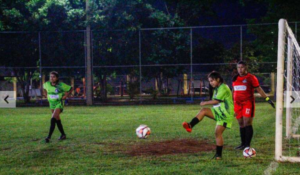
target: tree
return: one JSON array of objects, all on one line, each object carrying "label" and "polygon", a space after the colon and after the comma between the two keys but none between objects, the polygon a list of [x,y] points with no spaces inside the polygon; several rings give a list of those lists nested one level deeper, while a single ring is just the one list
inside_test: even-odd
[{"label": "tree", "polygon": [[[265,15],[258,19],[248,19],[248,24],[254,24],[259,22],[266,23],[276,23],[273,25],[257,26],[253,25],[248,27],[248,33],[255,36],[255,40],[247,44],[249,50],[247,54],[252,54],[250,56],[252,60],[256,60],[257,63],[270,62],[277,62],[277,55],[278,27],[277,22],[282,18],[286,19],[291,22],[295,22],[295,21],[299,20],[299,11],[298,7],[300,3],[299,1],[270,0],[269,0],[257,0],[257,2],[266,7],[267,11]],[[258,64],[256,69],[260,72],[274,72],[275,70],[274,65],[269,66],[265,66],[265,64]],[[252,2],[250,0],[240,1],[246,6]],[[289,25],[294,26],[294,23]],[[294,27],[291,28],[294,30]]]},{"label": "tree", "polygon": [[[50,30],[58,31],[56,30],[77,29],[82,27],[84,20],[79,20],[83,15],[83,8],[79,9],[74,7],[81,3],[78,1],[71,3],[67,0],[61,1],[49,1],[43,0],[37,1],[33,0],[25,2],[20,0],[15,1],[5,1],[1,2],[0,19],[0,29],[7,31],[25,31],[27,32],[22,32],[10,34],[1,34],[1,39],[5,42],[1,42],[1,60],[0,62],[1,66],[14,67],[13,71],[21,86],[25,102],[29,102],[29,90],[30,80],[33,74],[37,73],[39,68],[39,44],[38,33],[35,31]],[[58,60],[52,57],[52,61],[56,61],[64,62],[68,60]],[[61,53],[66,53],[67,48],[63,48]],[[47,58],[48,52],[42,55]],[[58,43],[54,42],[53,41],[52,46]],[[77,23],[72,23],[77,19]],[[62,37],[57,41],[62,41]]]},{"label": "tree", "polygon": [[[93,32],[94,65],[100,66],[107,65],[134,64],[138,64],[138,33],[139,29],[147,27],[170,27],[196,24],[199,18],[199,14],[208,9],[208,14],[210,13],[209,4],[215,1],[177,1],[179,2],[166,1],[162,10],[155,0],[148,1],[138,0],[119,1],[117,0],[95,0],[91,1],[91,10],[88,12],[91,17],[89,21],[86,21],[85,2],[80,0],[30,0],[25,2],[21,0],[11,1],[6,1],[0,0],[1,4],[0,17],[0,29],[7,31],[48,31],[41,34],[41,38],[43,43],[42,52],[42,56],[43,60],[42,65],[55,66],[62,64],[68,67],[71,63],[77,66],[82,65],[84,56],[83,46],[83,42],[77,39],[82,34],[72,33],[64,33],[61,31],[78,30],[83,30],[88,23],[92,28]],[[158,64],[167,63],[180,63],[186,59],[187,50],[188,46],[185,31],[170,32],[161,32],[159,31],[152,33],[159,37],[172,39],[163,43],[156,42],[154,46],[162,50],[153,50],[146,59]],[[1,62],[2,66],[15,66],[17,61],[21,66],[28,65],[38,68],[39,63],[37,55],[39,55],[38,40],[37,33],[27,39],[33,44],[32,48],[17,45],[10,51],[18,52],[16,58],[18,60]],[[125,70],[103,69],[96,69],[94,73],[100,79],[102,87],[102,96],[106,99],[106,77],[112,74],[128,74],[136,70],[136,67],[130,67]],[[169,77],[175,76],[183,72],[183,67],[176,68],[166,68],[157,70],[156,75],[161,75]],[[26,77],[21,84],[23,83],[25,89],[29,86],[30,72],[26,69],[17,69],[15,75]],[[8,50],[2,48],[2,55],[8,55]],[[74,74],[74,71],[67,71],[67,75]],[[7,43],[13,45],[13,41],[7,40]],[[161,59],[167,57],[171,59],[167,61]],[[29,53],[21,54],[22,49]],[[23,64],[20,60],[24,60]]]},{"label": "tree", "polygon": [[[138,30],[142,27],[166,27],[176,25],[182,25],[180,21],[176,18],[172,18],[163,12],[154,8],[151,4],[142,1],[133,0],[129,1],[112,1],[115,3],[111,7],[103,10],[95,10],[91,22],[94,29],[101,29],[105,25],[107,30],[93,31],[93,37],[97,43],[94,42],[94,63],[100,65],[138,65],[139,51],[138,53],[139,39],[139,35]],[[168,59],[174,61],[170,55],[162,52],[171,52],[167,49],[157,50],[150,48],[160,47],[158,43],[151,45],[144,45],[145,32],[142,32],[143,42],[142,48],[148,48],[143,51],[143,64],[148,61],[148,58],[157,63],[163,63],[162,60],[168,56]],[[125,70],[105,69],[97,70],[98,77],[103,77],[101,84],[105,84],[107,75],[112,74],[113,72],[129,74],[138,70],[136,67],[130,67]],[[154,33],[155,37],[162,38],[172,37],[168,44],[172,44],[173,49],[175,49],[174,45],[176,44],[176,37],[180,38],[183,36],[175,36],[175,33],[162,31]],[[144,52],[159,52],[161,53],[151,53],[149,57],[145,56]],[[133,74],[138,77],[130,79],[138,80],[139,74]],[[148,74],[143,73],[143,77],[147,79]],[[161,72],[157,70],[156,74],[160,76]],[[105,99],[105,90],[102,95]],[[125,29],[120,31],[112,29]],[[101,4],[97,4],[98,8],[99,8]],[[170,64],[170,61],[166,62]]]},{"label": "tree", "polygon": [[[203,0],[199,1],[191,0],[165,0],[160,3],[157,7],[157,8],[161,10],[169,16],[173,17],[175,19],[180,20],[183,25],[186,26],[196,26],[203,25],[209,20],[216,15],[213,9],[213,5],[219,1],[215,0]],[[178,24],[174,23],[174,26],[183,26]]]},{"label": "tree", "polygon": [[[158,30],[156,31],[143,31],[143,37],[142,52],[143,64],[150,65],[156,65],[158,66],[148,68],[149,67],[143,67],[143,71],[142,73],[145,80],[149,80],[153,78],[156,80],[160,94],[165,95],[169,95],[168,84],[169,86],[168,79],[171,78],[178,77],[187,71],[184,66],[174,66],[176,64],[190,64],[190,41],[189,30]],[[173,65],[173,66],[159,66],[160,65]],[[178,78],[178,83],[180,80]]]}]

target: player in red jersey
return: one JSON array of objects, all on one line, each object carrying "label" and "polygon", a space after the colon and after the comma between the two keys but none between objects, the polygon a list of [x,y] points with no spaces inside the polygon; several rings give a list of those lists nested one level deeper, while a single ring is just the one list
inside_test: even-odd
[{"label": "player in red jersey", "polygon": [[232,83],[233,87],[233,91],[234,109],[236,118],[238,121],[240,128],[241,145],[235,148],[242,150],[246,147],[249,147],[250,145],[253,134],[253,130],[252,123],[254,116],[255,110],[255,106],[254,89],[270,104],[271,104],[274,109],[275,107],[274,103],[267,96],[264,91],[260,86],[259,82],[255,75],[248,73],[247,68],[247,64],[243,61],[239,61],[237,65],[238,75],[234,76]]}]

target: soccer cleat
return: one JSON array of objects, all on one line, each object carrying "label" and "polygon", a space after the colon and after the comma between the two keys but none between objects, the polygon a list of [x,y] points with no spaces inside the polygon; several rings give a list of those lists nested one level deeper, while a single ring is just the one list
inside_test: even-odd
[{"label": "soccer cleat", "polygon": [[66,139],[66,135],[62,135],[57,139],[60,140],[65,140]]},{"label": "soccer cleat", "polygon": [[217,160],[221,160],[222,158],[223,157],[217,154],[216,153],[212,159]]},{"label": "soccer cleat", "polygon": [[48,143],[50,142],[50,138],[46,137],[48,138],[45,138],[45,142]]},{"label": "soccer cleat", "polygon": [[235,149],[240,150],[244,150],[245,147],[246,149],[246,146],[242,145],[238,145],[240,146],[235,147]]},{"label": "soccer cleat", "polygon": [[185,122],[182,123],[184,124],[182,124],[184,128],[185,128],[187,132],[191,133],[192,131],[192,129],[189,123]]}]

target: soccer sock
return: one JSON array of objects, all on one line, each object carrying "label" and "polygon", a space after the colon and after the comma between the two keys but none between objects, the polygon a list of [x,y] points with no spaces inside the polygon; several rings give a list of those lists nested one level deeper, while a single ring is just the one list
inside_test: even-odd
[{"label": "soccer sock", "polygon": [[250,147],[251,140],[253,135],[253,129],[252,125],[248,125],[250,126],[246,126],[245,129],[245,139],[246,137],[245,141],[245,145],[246,147]]},{"label": "soccer sock", "polygon": [[199,123],[199,119],[196,117],[194,118],[193,118],[189,124],[190,124],[191,128],[192,128],[197,124]]},{"label": "soccer sock", "polygon": [[57,124],[58,128],[62,135],[66,135],[65,134],[61,121],[62,120],[57,120]]},{"label": "soccer sock", "polygon": [[51,118],[51,123],[48,137],[50,139],[55,128],[56,119],[55,118]]},{"label": "soccer sock", "polygon": [[245,128],[240,128],[240,133],[241,141],[241,145],[245,145],[245,138],[246,140],[245,135]]},{"label": "soccer sock", "polygon": [[223,146],[216,146],[216,154],[221,157],[222,157],[222,152]]}]

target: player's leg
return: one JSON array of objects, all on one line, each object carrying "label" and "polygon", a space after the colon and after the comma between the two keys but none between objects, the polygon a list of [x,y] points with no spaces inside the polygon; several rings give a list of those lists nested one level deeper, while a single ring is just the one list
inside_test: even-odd
[{"label": "player's leg", "polygon": [[225,127],[221,125],[217,125],[215,130],[216,144],[216,153],[214,157],[214,158],[218,160],[222,158],[222,152],[223,146],[224,140],[223,142],[223,137],[222,135],[226,128],[227,127]]},{"label": "player's leg", "polygon": [[[45,139],[45,142],[48,143],[49,143],[52,135],[55,129],[56,120],[57,119],[53,117],[54,109],[51,109],[52,115],[50,122],[50,126],[48,135]],[[50,106],[51,108],[51,103]]]},{"label": "player's leg", "polygon": [[61,109],[58,108],[54,109],[54,110],[52,114],[52,118],[56,118],[54,119],[58,120],[60,119],[60,115]]},{"label": "player's leg", "polygon": [[245,129],[245,147],[250,147],[251,142],[253,135],[253,129],[252,124],[253,118],[251,117],[243,117]]},{"label": "player's leg", "polygon": [[253,135],[253,129],[252,125],[254,114],[255,109],[254,102],[248,102],[247,105],[245,105],[243,112],[243,119],[245,131],[245,147],[250,147],[251,142]]},{"label": "player's leg", "polygon": [[242,107],[240,104],[235,103],[234,106],[235,116],[238,122],[239,126],[240,136],[241,142],[242,143],[238,146],[234,148],[237,149],[241,150],[245,148],[245,130],[243,118]]},{"label": "player's leg", "polygon": [[205,116],[209,118],[214,119],[214,117],[213,113],[210,108],[202,108],[198,114],[192,119],[190,123],[185,122],[183,123],[183,127],[185,128],[187,132],[191,132],[193,127],[201,121]]},{"label": "player's leg", "polygon": [[235,149],[243,150],[245,148],[246,140],[245,136],[246,132],[245,131],[244,120],[242,119],[245,119],[241,116],[242,117],[238,118],[237,119],[239,126],[240,135],[241,143],[239,146],[235,147]]},{"label": "player's leg", "polygon": [[60,116],[61,113],[63,109],[61,108],[56,108],[54,112],[53,117],[56,118],[56,123],[59,130],[61,134],[61,135],[58,140],[62,140],[66,139],[66,135],[64,131]]}]

